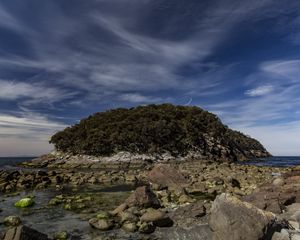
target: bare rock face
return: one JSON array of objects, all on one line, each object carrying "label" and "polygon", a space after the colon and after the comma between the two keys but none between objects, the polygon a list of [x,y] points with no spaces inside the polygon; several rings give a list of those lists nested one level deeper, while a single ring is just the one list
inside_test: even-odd
[{"label": "bare rock face", "polygon": [[153,168],[148,174],[148,180],[152,183],[158,185],[162,188],[168,187],[172,187],[174,188],[187,186],[188,182],[188,181],[182,173],[173,167],[167,164],[158,164],[153,167]]},{"label": "bare rock face", "polygon": [[271,239],[274,232],[280,232],[281,228],[286,227],[286,221],[278,220],[274,214],[270,212],[264,211],[247,202],[243,202],[238,199],[227,194],[222,194],[217,197],[213,203],[211,210],[211,215],[209,220],[209,224],[212,230],[212,239],[215,240],[252,240],[256,239],[261,240],[267,240]]},{"label": "bare rock face", "polygon": [[142,187],[138,187],[128,198],[125,203],[129,207],[135,206],[136,207],[142,207],[144,208],[153,207],[155,208],[160,206],[160,203],[158,199],[154,193],[152,191],[149,186],[140,186]]},{"label": "bare rock face", "polygon": [[46,235],[28,227],[24,226],[20,226],[18,227],[12,228],[7,231],[4,236],[3,240],[50,240]]}]

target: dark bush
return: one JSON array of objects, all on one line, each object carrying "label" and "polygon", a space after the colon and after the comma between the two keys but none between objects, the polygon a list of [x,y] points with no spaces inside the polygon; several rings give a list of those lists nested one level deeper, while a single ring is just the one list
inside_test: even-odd
[{"label": "dark bush", "polygon": [[259,142],[240,133],[229,129],[228,127],[223,125],[216,115],[208,112],[197,107],[187,106],[176,106],[169,104],[156,105],[140,106],[135,108],[125,109],[121,108],[98,113],[80,121],[80,123],[66,129],[57,133],[51,138],[50,143],[54,144],[57,150],[68,152],[75,154],[84,154],[100,156],[107,156],[122,151],[127,151],[137,153],[158,153],[169,152],[173,155],[184,155],[192,150],[205,149],[207,136],[213,138],[224,145],[229,146],[233,149],[250,149],[265,150]]}]

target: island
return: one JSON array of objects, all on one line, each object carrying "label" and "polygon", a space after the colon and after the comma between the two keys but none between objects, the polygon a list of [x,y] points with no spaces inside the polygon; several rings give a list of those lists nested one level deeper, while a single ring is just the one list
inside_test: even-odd
[{"label": "island", "polygon": [[[195,106],[181,106],[168,104],[140,106],[128,109],[119,108],[93,114],[76,124],[54,134],[50,140],[55,150],[38,158],[19,164],[18,169],[0,169],[0,189],[4,200],[9,205],[13,200],[17,209],[25,209],[29,215],[53,212],[65,213],[79,221],[74,229],[66,219],[60,225],[60,231],[56,231],[32,224],[29,217],[22,225],[22,216],[14,215],[6,216],[2,223],[2,238],[6,240],[29,239],[192,239],[214,240],[295,239],[299,231],[300,193],[300,172],[298,167],[261,167],[247,164],[247,160],[259,159],[261,161],[271,155],[258,140],[225,126],[216,115]],[[47,190],[51,192],[48,202],[41,201],[39,193]],[[61,226],[65,226],[62,232]]]}]

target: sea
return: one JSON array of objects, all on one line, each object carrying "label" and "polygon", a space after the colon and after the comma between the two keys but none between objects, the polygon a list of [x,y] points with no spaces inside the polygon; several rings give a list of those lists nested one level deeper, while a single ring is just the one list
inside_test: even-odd
[{"label": "sea", "polygon": [[3,168],[11,168],[16,166],[18,162],[19,163],[26,161],[29,161],[35,158],[37,158],[32,156],[33,157],[0,157],[0,169]]},{"label": "sea", "polygon": [[[300,156],[275,156],[267,158],[244,162],[240,162],[240,164],[244,164],[260,166],[265,166],[284,167],[288,167],[293,166],[300,165]],[[0,168],[11,168],[15,167],[18,163],[31,160],[35,158],[36,157],[0,157]]]}]

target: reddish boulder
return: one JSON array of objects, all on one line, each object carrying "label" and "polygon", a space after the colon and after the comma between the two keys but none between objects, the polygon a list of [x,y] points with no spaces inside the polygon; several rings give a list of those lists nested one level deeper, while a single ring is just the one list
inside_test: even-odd
[{"label": "reddish boulder", "polygon": [[158,199],[154,193],[152,191],[149,186],[140,186],[142,187],[138,187],[128,198],[125,202],[125,204],[129,207],[135,206],[140,207],[146,208],[150,207],[157,208],[155,207],[160,207],[160,203]]},{"label": "reddish boulder", "polygon": [[159,185],[161,188],[172,187],[184,187],[188,185],[188,181],[184,175],[179,171],[173,167],[169,165],[165,164],[158,164],[153,167],[153,168],[148,174],[148,180],[153,184]]}]

